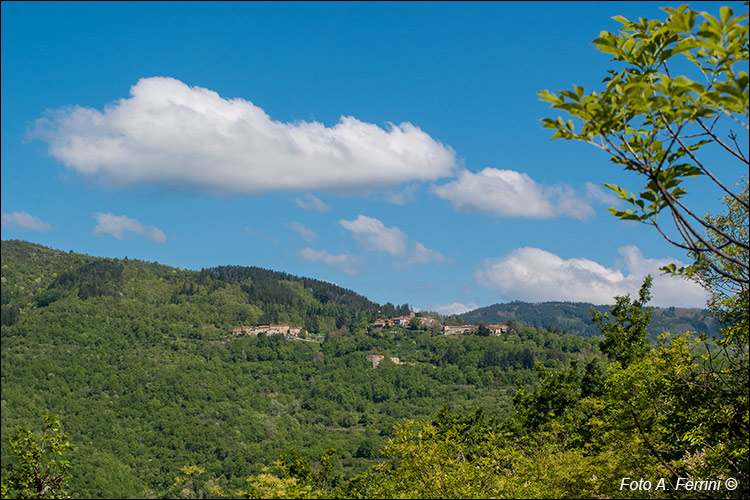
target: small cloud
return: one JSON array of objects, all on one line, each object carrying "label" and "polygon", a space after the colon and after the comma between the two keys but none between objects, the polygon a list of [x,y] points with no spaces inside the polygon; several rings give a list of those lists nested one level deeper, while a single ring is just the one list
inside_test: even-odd
[{"label": "small cloud", "polygon": [[296,222],[291,222],[287,224],[289,228],[299,233],[306,242],[311,243],[316,239],[316,233],[312,230],[308,228],[300,223]]},{"label": "small cloud", "polygon": [[324,250],[320,251],[306,247],[299,252],[303,260],[313,262],[317,262],[332,267],[349,275],[355,275],[359,273],[356,267],[358,260],[356,256],[348,254],[332,254]]},{"label": "small cloud", "polygon": [[418,241],[413,242],[411,257],[407,264],[422,264],[432,262],[449,262],[450,260],[442,254],[438,252],[425,247],[425,246]]},{"label": "small cloud", "polygon": [[646,275],[650,273],[654,277],[652,289],[652,305],[665,306],[704,307],[709,294],[694,282],[663,274],[658,269],[671,263],[682,264],[672,259],[646,259],[636,246],[627,246],[617,249],[624,259],[624,271],[619,268],[609,268],[589,259],[581,258],[564,259],[550,252],[536,248],[527,247],[516,249],[504,257],[485,260],[482,267],[475,272],[475,280],[484,287],[500,291],[508,299],[531,301],[567,301],[590,302],[596,304],[614,304],[614,296],[636,295]]},{"label": "small cloud", "polygon": [[162,243],[166,243],[167,237],[163,231],[154,226],[147,226],[142,224],[136,219],[130,218],[126,216],[116,216],[110,213],[95,213],[94,216],[97,221],[97,225],[94,231],[97,234],[107,234],[121,240],[125,239],[128,232],[143,236],[152,241]]},{"label": "small cloud", "polygon": [[340,220],[339,225],[352,232],[355,239],[363,250],[373,252],[383,252],[395,257],[403,257],[407,260],[400,265],[420,264],[432,262],[446,262],[450,260],[439,252],[429,249],[419,242],[411,240],[397,227],[386,227],[380,220],[362,215],[360,215],[354,220]]},{"label": "small cloud", "polygon": [[394,256],[402,256],[406,253],[408,237],[396,227],[388,228],[378,219],[360,215],[356,219],[351,221],[345,220],[340,220],[339,224],[348,230],[352,232],[355,239],[364,250],[376,252],[384,252]]},{"label": "small cloud", "polygon": [[485,213],[505,217],[548,218],[558,217],[563,215],[583,220],[591,217],[594,213],[593,208],[586,202],[578,197],[572,188],[562,184],[545,188],[526,174],[510,170],[503,170],[492,168],[486,168],[477,174],[466,170],[461,171],[457,180],[432,188],[434,193],[441,198],[450,201],[456,210],[472,213]]},{"label": "small cloud", "polygon": [[455,302],[445,305],[435,305],[429,306],[425,309],[429,311],[434,311],[442,315],[458,315],[477,309],[478,307],[475,303],[470,303],[467,305],[462,303]]},{"label": "small cloud", "polygon": [[9,213],[4,213],[0,214],[2,226],[12,230],[30,230],[44,232],[48,231],[52,229],[52,225],[41,220],[34,216],[22,211],[16,211]]},{"label": "small cloud", "polygon": [[322,201],[313,195],[308,193],[302,197],[295,199],[295,203],[300,207],[306,210],[311,211],[317,211],[321,213],[325,213],[332,208],[326,204]]}]

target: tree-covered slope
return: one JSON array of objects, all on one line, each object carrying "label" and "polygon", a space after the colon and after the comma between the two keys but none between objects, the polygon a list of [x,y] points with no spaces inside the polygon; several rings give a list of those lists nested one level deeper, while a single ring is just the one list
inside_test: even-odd
[{"label": "tree-covered slope", "polygon": [[[486,324],[500,323],[513,321],[587,337],[601,335],[596,326],[591,320],[591,307],[601,313],[607,312],[610,307],[576,302],[553,302],[531,303],[515,301],[480,308],[463,314],[464,320],[468,323],[482,322]],[[648,329],[649,337],[653,342],[663,332],[679,333],[687,331],[714,336],[718,333],[719,326],[716,320],[703,309],[671,307],[667,308],[654,308],[651,322]]]},{"label": "tree-covered slope", "polygon": [[273,323],[288,323],[303,327],[312,332],[329,331],[349,326],[356,321],[369,322],[379,314],[394,315],[407,309],[406,305],[397,308],[390,304],[381,306],[356,293],[324,281],[300,277],[255,267],[221,266],[194,272],[135,260],[106,259],[59,251],[22,241],[2,241],[3,278],[2,297],[4,325],[14,324],[25,311],[32,311],[34,307],[43,307],[73,294],[83,301],[93,297],[110,296],[122,302],[143,302],[157,306],[170,304],[220,313],[211,318],[214,326],[221,328],[244,324]]},{"label": "tree-covered slope", "polygon": [[[329,446],[338,449],[338,471],[350,475],[371,465],[393,426],[406,418],[428,418],[446,404],[451,411],[466,412],[484,406],[490,415],[508,415],[516,381],[531,382],[535,362],[557,370],[573,359],[585,360],[597,355],[594,340],[523,326],[507,337],[444,336],[425,329],[370,329],[371,320],[378,314],[400,314],[402,308],[375,304],[361,296],[325,282],[255,268],[223,267],[190,271],[142,261],[99,258],[53,250],[21,241],[2,241],[2,463],[13,461],[8,438],[19,425],[31,426],[44,414],[58,414],[73,446],[71,491],[82,497],[167,497],[182,466],[201,466],[231,492],[243,487],[246,476],[256,473],[293,447],[308,456],[321,456]],[[290,340],[281,336],[233,337],[231,328],[268,322],[299,325],[312,332],[305,340]],[[369,353],[399,358],[399,365],[386,360],[375,370],[366,358]]]}]

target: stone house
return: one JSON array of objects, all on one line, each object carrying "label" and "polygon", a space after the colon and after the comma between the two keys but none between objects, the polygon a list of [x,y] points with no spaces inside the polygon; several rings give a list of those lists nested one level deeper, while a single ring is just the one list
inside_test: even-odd
[{"label": "stone house", "polygon": [[462,325],[458,326],[443,326],[443,335],[447,335],[462,334],[478,330],[478,326],[474,325]]},{"label": "stone house", "polygon": [[508,325],[504,324],[490,324],[492,325],[488,325],[488,329],[489,329],[492,335],[498,336],[502,334],[507,333],[509,329]]}]

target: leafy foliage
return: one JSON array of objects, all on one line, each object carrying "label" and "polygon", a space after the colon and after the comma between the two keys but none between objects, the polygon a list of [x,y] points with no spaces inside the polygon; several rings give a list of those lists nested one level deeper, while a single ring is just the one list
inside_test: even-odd
[{"label": "leafy foliage", "polygon": [[70,475],[70,462],[59,457],[72,448],[68,440],[68,436],[60,431],[60,419],[54,415],[44,415],[44,427],[39,437],[27,428],[22,426],[18,428],[9,440],[16,462],[11,466],[7,476],[3,478],[2,489],[2,498],[67,498],[67,485]]},{"label": "leafy foliage", "polygon": [[[736,350],[748,345],[748,334],[750,327],[748,316],[750,304],[747,280],[748,270],[737,265],[734,260],[725,258],[719,255],[694,252],[695,263],[682,271],[700,284],[711,293],[709,308],[722,324],[723,345],[730,345]],[[723,199],[727,213],[715,215],[708,214],[705,218],[712,224],[720,228],[723,233],[731,235],[731,240],[711,233],[705,235],[713,244],[722,248],[724,252],[744,262],[750,261],[750,253],[747,248],[732,243],[732,240],[748,241],[748,233],[750,225],[750,212],[747,208],[748,202],[748,182],[746,178],[742,183],[745,187],[739,194],[739,201],[729,196]],[[728,278],[727,275],[744,277],[744,282],[738,282]],[[716,269],[726,270],[728,272],[717,272]]]},{"label": "leafy foliage", "polygon": [[[631,434],[638,436],[645,459],[671,478],[673,488],[679,477],[735,478],[740,485],[737,491],[710,492],[715,496],[747,496],[750,477],[748,459],[748,330],[750,311],[748,300],[749,270],[747,157],[748,103],[748,14],[735,15],[729,7],[720,8],[720,18],[681,7],[663,9],[670,15],[665,21],[641,19],[637,22],[615,17],[623,26],[617,34],[604,32],[594,42],[600,51],[613,55],[613,61],[626,63],[622,71],[609,71],[604,91],[586,94],[582,87],[551,93],[543,90],[541,97],[579,122],[545,119],[545,127],[556,130],[553,137],[587,142],[609,153],[611,161],[638,175],[646,183],[637,195],[615,184],[604,184],[632,207],[626,210],[609,209],[616,217],[650,224],[669,242],[687,251],[695,263],[686,267],[667,266],[664,270],[699,282],[711,295],[709,309],[723,324],[715,345],[688,335],[673,337],[653,349],[643,346],[643,297],[634,303],[618,297],[616,321],[604,323],[600,314],[593,315],[606,337],[601,349],[618,362],[610,365],[600,414],[593,422],[603,422],[607,441],[622,442]],[[687,201],[686,180],[696,177],[723,193],[725,214],[700,216]],[[671,233],[657,218],[665,209],[675,225]],[[730,155],[718,162],[707,154],[711,147]],[[738,135],[733,128],[737,125],[745,131]],[[676,68],[687,74],[672,76]]]},{"label": "leafy foliage", "polygon": [[[731,282],[748,285],[748,261],[725,247],[736,247],[746,254],[749,248],[747,239],[724,229],[719,221],[702,217],[687,201],[686,179],[701,177],[748,211],[748,200],[731,186],[746,174],[750,165],[746,152],[749,112],[748,69],[748,14],[735,15],[730,7],[721,7],[719,19],[705,12],[698,13],[683,5],[678,8],[663,8],[670,15],[665,21],[642,19],[630,21],[621,16],[613,17],[623,25],[618,33],[602,32],[593,43],[600,52],[613,55],[612,61],[625,64],[625,69],[608,71],[603,91],[587,93],[580,86],[556,92],[541,91],[541,99],[574,118],[569,120],[544,118],[544,126],[555,131],[553,138],[583,141],[606,151],[612,162],[638,175],[645,183],[638,194],[613,184],[604,184],[632,207],[625,210],[610,208],[611,213],[621,219],[639,221],[653,226],[671,243],[698,256],[707,256],[702,264]],[[726,160],[712,166],[706,152],[715,146],[727,154]],[[668,230],[658,218],[665,209],[674,223],[673,231]],[[731,262],[733,266],[717,265],[716,258]],[[739,135],[734,129],[735,125],[745,130]],[[674,272],[684,274],[684,270],[672,268]],[[726,162],[732,162],[733,168],[724,167]],[[676,70],[686,74],[673,75]]]},{"label": "leafy foliage", "polygon": [[604,337],[600,344],[601,351],[613,360],[619,362],[622,366],[626,366],[643,357],[649,350],[647,338],[647,327],[651,318],[651,308],[644,306],[651,298],[650,289],[652,277],[647,275],[639,292],[639,298],[631,303],[629,295],[616,297],[616,303],[611,309],[611,314],[602,315],[597,310],[591,309],[592,319],[597,325]]}]

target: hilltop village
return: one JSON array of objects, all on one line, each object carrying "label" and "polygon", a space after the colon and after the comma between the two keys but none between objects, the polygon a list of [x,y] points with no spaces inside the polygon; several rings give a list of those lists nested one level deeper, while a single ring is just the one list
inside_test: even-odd
[{"label": "hilltop village", "polygon": [[[232,332],[233,336],[247,335],[256,336],[262,334],[267,336],[282,335],[291,340],[308,340],[308,332],[301,327],[284,324],[269,324],[252,327],[247,325],[234,328]],[[441,323],[437,318],[430,316],[417,316],[413,311],[409,315],[377,320],[370,326],[371,330],[392,327],[408,328],[413,327],[423,327],[432,328],[439,327]],[[443,335],[477,334],[481,328],[485,328],[486,335],[499,336],[509,332],[509,326],[505,324],[493,324],[485,326],[479,324],[465,325],[443,325],[441,331]],[[385,355],[371,353],[366,356],[367,361],[371,363],[373,368],[377,368],[386,357]],[[389,361],[396,365],[404,364],[398,357],[388,356]]]},{"label": "hilltop village", "polygon": [[[283,324],[270,324],[255,326],[242,326],[234,328],[232,332],[233,336],[244,335],[251,335],[256,336],[260,334],[270,335],[283,335],[292,338],[300,338],[305,336],[307,332],[302,327]],[[408,315],[395,317],[387,319],[377,319],[370,327],[374,329],[383,328],[388,326],[407,327],[413,324],[426,327],[434,327],[440,324],[439,319],[429,316],[417,316],[413,311]],[[480,328],[479,324],[465,325],[452,326],[446,325],[442,327],[442,335],[470,334],[478,332]],[[492,324],[485,327],[489,330],[489,335],[498,336],[508,332],[509,328],[507,324]]]},{"label": "hilltop village", "polygon": [[[421,326],[432,327],[440,324],[437,318],[426,316],[416,316],[413,311],[409,315],[396,317],[385,320],[381,319],[376,320],[371,327],[376,328],[383,328],[386,326],[393,326],[408,327],[415,318]],[[464,325],[455,326],[442,326],[442,335],[473,333],[478,331],[481,326],[477,324],[471,325]],[[494,324],[492,325],[487,325],[491,335],[497,336],[508,332],[508,325],[502,324]]]}]

